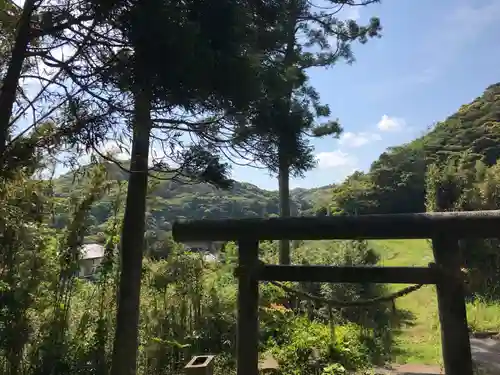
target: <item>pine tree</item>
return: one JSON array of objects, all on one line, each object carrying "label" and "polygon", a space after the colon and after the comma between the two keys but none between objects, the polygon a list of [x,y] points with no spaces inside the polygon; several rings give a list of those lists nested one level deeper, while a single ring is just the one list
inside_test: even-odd
[{"label": "pine tree", "polygon": [[[311,68],[330,68],[342,60],[350,64],[355,60],[350,46],[355,42],[365,43],[369,38],[380,37],[381,26],[378,18],[372,18],[366,26],[360,26],[355,20],[341,20],[338,16],[340,11],[347,6],[366,6],[378,0],[330,0],[316,4],[309,0],[287,0],[280,3],[282,17],[275,29],[276,39],[284,42],[268,63],[280,70],[286,79],[282,85],[273,85],[273,91],[265,97],[260,105],[261,110],[255,118],[251,127],[269,129],[269,123],[276,124],[274,133],[270,133],[264,143],[259,139],[255,146],[261,149],[262,155],[261,162],[278,175],[280,198],[280,217],[290,217],[290,195],[289,182],[290,176],[298,177],[315,166],[315,161],[309,141],[310,137],[339,136],[342,130],[338,121],[327,120],[332,116],[329,106],[321,103],[319,95],[309,82],[307,70]],[[290,242],[284,239],[280,244],[280,263],[286,264],[290,263]]]}]

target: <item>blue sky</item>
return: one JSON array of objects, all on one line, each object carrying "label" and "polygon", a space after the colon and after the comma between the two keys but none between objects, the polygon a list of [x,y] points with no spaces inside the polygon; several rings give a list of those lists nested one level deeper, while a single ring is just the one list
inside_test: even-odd
[{"label": "blue sky", "polygon": [[[306,174],[305,178],[292,180],[291,187],[311,188],[340,182],[355,170],[367,170],[372,162],[388,147],[405,143],[423,134],[430,126],[455,112],[459,107],[480,95],[487,86],[500,82],[500,0],[382,0],[380,4],[346,9],[341,17],[357,19],[362,25],[374,16],[379,17],[383,27],[382,38],[371,40],[365,45],[356,44],[352,47],[357,61],[351,66],[342,63],[330,69],[317,69],[310,71],[311,82],[321,95],[323,102],[330,105],[333,117],[339,119],[344,129],[344,135],[338,140],[327,138],[313,140],[319,167]],[[266,189],[277,189],[277,179],[264,170],[233,165],[232,177],[237,180],[249,182]],[[56,174],[64,173],[68,169],[58,164]],[[20,120],[20,130],[26,126],[27,120]],[[64,47],[59,53],[60,57],[65,54]],[[128,154],[121,151],[122,157],[128,158]],[[82,162],[88,161],[88,156],[83,156]]]},{"label": "blue sky", "polygon": [[[367,44],[354,46],[356,61],[352,66],[341,64],[329,70],[315,70],[310,72],[311,82],[320,93],[324,102],[330,105],[334,117],[338,117],[345,130],[344,136],[339,140],[329,138],[313,141],[319,163],[316,169],[308,173],[304,179],[291,181],[291,186],[308,188],[340,182],[355,169],[366,170],[370,165],[387,147],[405,143],[421,135],[434,123],[444,119],[464,104],[479,96],[487,86],[500,81],[500,0],[382,0],[381,4],[372,5],[349,13],[363,22],[374,16],[380,17],[383,28],[382,39],[370,40]],[[251,168],[234,166],[232,178],[252,183],[266,189],[277,189],[277,180],[264,171]]]}]

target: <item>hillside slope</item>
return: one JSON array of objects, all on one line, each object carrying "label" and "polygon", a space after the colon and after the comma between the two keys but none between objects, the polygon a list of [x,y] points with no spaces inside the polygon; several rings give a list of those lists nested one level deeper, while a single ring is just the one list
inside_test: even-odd
[{"label": "hillside slope", "polygon": [[[296,189],[292,191],[292,214],[297,215],[314,215],[318,208],[331,205],[333,196],[333,208],[350,214],[417,212],[425,211],[425,176],[428,166],[433,163],[446,163],[452,160],[458,160],[472,170],[477,160],[489,167],[500,159],[500,83],[488,87],[483,94],[472,102],[461,107],[457,112],[438,124],[425,135],[407,144],[390,148],[373,163],[368,173],[356,172],[340,185],[331,185],[313,189]],[[267,191],[249,183],[235,182],[231,190],[219,190],[208,184],[182,184],[170,181],[160,181],[153,190],[149,199],[148,229],[169,231],[172,222],[180,218],[203,219],[265,217],[279,214],[279,199],[276,191]],[[111,204],[116,194],[116,189],[92,207],[91,235],[103,230],[102,226],[111,214]],[[55,181],[56,195],[63,201],[81,186],[73,183],[74,174],[66,174]],[[120,181],[127,180],[127,173],[110,163],[105,163],[110,179]],[[55,224],[60,227],[67,223],[67,211],[62,203]]]},{"label": "hillside slope", "polygon": [[[222,190],[208,184],[183,184],[171,181],[158,181],[148,198],[148,230],[169,231],[174,220],[187,218],[192,219],[211,219],[257,217],[267,217],[279,214],[279,199],[277,191],[265,190],[249,183],[235,181],[233,187],[229,190]],[[313,215],[316,206],[324,205],[331,200],[332,185],[311,189],[295,189],[291,191],[292,201],[292,214],[297,215]],[[66,225],[68,217],[65,201],[72,195],[82,189],[86,179],[84,171],[63,175],[54,181],[54,191],[60,202],[55,224],[58,228]],[[112,207],[118,193],[117,187],[113,187],[108,195],[92,206],[90,221],[91,226],[89,234],[93,235],[104,230],[105,221],[112,215]],[[127,174],[111,163],[104,163],[109,180],[126,182]]]},{"label": "hillside slope", "polygon": [[481,96],[470,103],[462,106],[459,110],[444,121],[437,124],[425,135],[407,144],[390,148],[373,163],[368,173],[356,173],[343,184],[335,188],[335,209],[349,213],[386,213],[419,212],[425,211],[425,173],[430,164],[462,163],[471,170],[475,168],[475,163],[479,161],[488,166],[494,165],[500,158],[500,82],[488,87]]}]

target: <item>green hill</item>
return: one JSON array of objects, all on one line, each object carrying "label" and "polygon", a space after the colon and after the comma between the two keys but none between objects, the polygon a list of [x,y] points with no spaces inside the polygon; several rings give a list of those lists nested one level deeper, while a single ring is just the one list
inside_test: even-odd
[{"label": "green hill", "polygon": [[335,188],[335,209],[350,213],[386,213],[419,212],[425,211],[425,174],[429,165],[434,164],[460,163],[470,170],[474,170],[476,162],[481,162],[487,167],[494,165],[500,159],[500,82],[488,87],[481,96],[470,103],[462,106],[457,112],[435,126],[425,135],[409,143],[388,149],[372,164],[368,173],[356,173],[343,184]]},{"label": "green hill", "polygon": [[[332,208],[347,214],[421,212],[426,210],[427,185],[433,188],[428,191],[435,194],[436,201],[448,203],[434,208],[458,210],[500,209],[499,183],[500,179],[500,83],[488,87],[483,94],[468,104],[461,106],[458,111],[433,127],[424,135],[406,144],[390,148],[374,161],[367,173],[355,173],[343,183],[333,188]],[[498,262],[499,244],[496,240],[468,244],[462,243],[462,261],[467,268],[468,291],[475,294],[467,301],[467,312],[470,329],[480,331],[498,331],[500,327],[499,313],[500,307],[497,296],[491,297],[498,286]],[[396,341],[398,348],[395,361],[400,362],[435,364],[441,362],[440,331],[435,287],[427,286],[420,290],[397,300],[396,305],[398,309],[407,311],[413,318],[409,324],[401,329]],[[369,241],[381,258],[381,265],[392,266],[422,266],[433,260],[432,252],[428,242],[424,240],[390,240],[386,241]],[[433,178],[426,175],[432,165],[440,169]],[[392,285],[393,290],[401,289],[401,285]],[[486,264],[493,264],[489,269]]]},{"label": "green hill", "polygon": [[[311,189],[293,189],[292,194],[292,211],[294,215],[314,215],[319,208],[334,204],[333,208],[344,212],[360,214],[372,213],[420,212],[425,210],[425,177],[428,166],[433,163],[444,164],[454,160],[467,165],[471,171],[479,160],[487,167],[496,163],[500,156],[500,83],[487,88],[482,95],[470,103],[461,107],[457,112],[435,126],[425,135],[407,144],[390,148],[375,161],[367,173],[356,172],[341,185],[332,185]],[[264,190],[246,182],[235,182],[231,190],[221,190],[207,184],[183,184],[171,181],[158,181],[148,199],[148,230],[168,232],[173,221],[181,218],[204,219],[259,217],[279,215],[279,200],[277,192]],[[54,183],[56,196],[60,199],[55,225],[62,228],[67,222],[67,198],[81,187],[81,183],[74,183],[76,173],[69,173],[57,179]],[[104,229],[103,225],[112,214],[112,204],[118,192],[115,186],[107,195],[92,207],[89,235],[95,235]],[[127,180],[127,173],[111,163],[105,163],[109,180],[122,181]]]},{"label": "green hill", "polygon": [[[222,190],[208,184],[187,184],[171,181],[156,181],[152,180],[154,186],[148,199],[148,230],[153,231],[168,232],[175,220],[184,218],[197,219],[211,219],[257,217],[266,217],[279,215],[279,199],[277,191],[265,190],[249,183],[235,181],[232,188],[228,190]],[[59,201],[55,222],[55,226],[61,228],[65,226],[68,218],[67,201],[72,194],[78,194],[85,182],[85,173],[88,168],[84,167],[81,170],[63,175],[54,181],[54,192]],[[297,215],[314,215],[315,208],[327,204],[331,199],[332,185],[311,189],[295,189],[291,191],[292,201],[292,212]],[[95,203],[91,210],[89,236],[93,236],[104,231],[105,222],[113,215],[113,204],[118,194],[118,182],[103,199]],[[127,180],[127,174],[113,163],[105,162],[108,179],[117,182]]]},{"label": "green hill", "polygon": [[[490,170],[490,182],[494,188],[500,180],[500,168],[497,164],[500,158],[500,83],[487,88],[482,95],[433,127],[428,133],[406,144],[390,148],[375,161],[367,173],[356,172],[340,185],[331,185],[313,189],[293,189],[292,194],[294,215],[314,215],[318,208],[333,205],[335,209],[348,213],[378,213],[417,212],[425,210],[426,183],[426,171],[431,164],[461,164],[460,171],[474,174],[480,171],[478,162]],[[208,184],[187,185],[169,181],[159,181],[148,198],[148,230],[146,234],[150,250],[161,251],[169,246],[169,232],[173,221],[180,218],[235,218],[279,215],[278,192],[261,189],[249,183],[235,182],[231,190],[219,190]],[[435,288],[428,286],[416,292],[397,300],[396,307],[412,316],[407,325],[397,330],[395,362],[402,363],[406,362],[435,364],[441,361],[440,335]],[[410,266],[425,265],[432,260],[432,252],[426,240],[369,241],[381,258],[380,265],[393,266]],[[474,330],[498,330],[500,326],[499,301],[488,301],[475,298],[467,303],[469,326]],[[88,241],[98,241],[107,219],[112,215],[112,204],[119,192],[115,185],[107,195],[94,205],[91,212]],[[82,186],[81,182],[74,183],[75,172],[60,177],[54,183],[54,189],[60,203],[57,210],[56,226],[63,227],[67,221],[67,198]],[[475,188],[482,200],[496,191],[483,181],[484,175],[468,186],[467,194]],[[107,162],[108,178],[115,181],[126,181],[127,173]],[[311,253],[321,247],[328,248],[332,242],[305,241],[303,250]],[[486,246],[475,243],[475,252],[480,253]],[[485,208],[476,199],[474,208]],[[498,209],[500,202],[499,198],[491,203]],[[498,246],[494,242],[491,247],[498,254]],[[401,285],[391,285],[390,289],[400,289]]]}]

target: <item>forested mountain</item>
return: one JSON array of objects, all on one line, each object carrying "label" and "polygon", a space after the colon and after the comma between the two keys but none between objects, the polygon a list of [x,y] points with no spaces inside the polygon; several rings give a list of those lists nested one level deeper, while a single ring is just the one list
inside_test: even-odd
[{"label": "forested mountain", "polygon": [[[152,179],[151,193],[148,199],[148,229],[157,233],[161,237],[171,229],[171,223],[178,219],[213,219],[275,216],[279,214],[279,201],[278,192],[261,189],[249,183],[235,181],[231,189],[227,190],[219,189],[209,184],[203,183],[192,184]],[[106,178],[112,181],[109,193],[102,199],[93,205],[89,220],[89,240],[95,240],[95,235],[104,231],[106,222],[113,214],[113,204],[116,200],[120,190],[119,185],[127,180],[127,174],[113,163],[105,162]],[[69,218],[69,212],[66,208],[70,196],[79,194],[87,179],[88,167],[83,167],[80,171],[65,174],[53,181],[54,192],[59,204],[56,210],[54,225],[59,228],[66,226]],[[331,201],[331,192],[333,185],[310,189],[299,188],[292,190],[292,212],[297,215],[315,215],[315,209],[324,205]],[[124,193],[124,185],[121,189]]]},{"label": "forested mountain", "polygon": [[[435,126],[425,135],[407,144],[390,148],[375,161],[367,173],[356,172],[340,185],[332,185],[311,189],[296,188],[292,191],[293,215],[314,215],[320,207],[332,205],[332,209],[349,214],[415,212],[425,211],[426,183],[426,173],[430,165],[461,165],[473,170],[478,162],[487,167],[494,165],[500,156],[500,84],[493,84],[482,95],[469,104],[463,105],[457,112]],[[235,182],[231,190],[220,190],[208,184],[184,184],[179,182],[158,180],[154,182],[149,199],[148,228],[154,231],[169,231],[171,223],[177,219],[265,217],[279,215],[279,200],[277,192],[264,190],[246,182]],[[82,184],[78,182],[79,173],[68,173],[54,181],[54,190],[61,203],[57,212],[55,223],[56,227],[63,227],[67,222],[67,213],[64,202]],[[92,207],[89,231],[91,236],[103,231],[105,222],[112,214],[112,203],[118,194],[117,183],[105,197]],[[128,174],[112,163],[105,163],[108,179],[125,182]]]},{"label": "forested mountain", "polygon": [[[334,110],[321,98],[307,71],[356,61],[357,45],[381,37],[382,26],[378,17],[363,17],[362,24],[351,10],[363,9],[378,0],[276,1],[59,1],[0,2],[0,232],[0,375],[142,375],[181,374],[192,357],[212,352],[214,373],[232,375],[257,367],[249,361],[242,371],[238,350],[237,324],[239,284],[237,243],[226,242],[215,262],[208,261],[201,252],[172,242],[171,225],[178,218],[198,219],[260,217],[283,215],[325,215],[328,205],[345,214],[401,211],[485,209],[500,208],[500,170],[497,136],[499,85],[491,86],[485,94],[415,142],[385,152],[367,174],[356,173],[340,185],[289,191],[289,178],[314,167],[313,137],[338,136],[341,130]],[[293,282],[284,284],[262,283],[259,288],[258,355],[263,359],[271,356],[278,362],[281,375],[354,375],[391,362],[419,358],[417,351],[405,349],[401,336],[417,320],[396,302],[392,286],[372,283],[348,284]],[[360,240],[294,241],[291,253],[288,241],[260,241],[259,258],[268,263],[374,266],[387,260],[384,243]],[[500,305],[500,241],[460,242],[468,290],[476,311]],[[280,192],[263,190],[246,182],[235,182],[229,190],[226,156],[243,154],[261,162],[265,169],[279,176]],[[47,166],[67,162],[90,150],[102,160],[52,180],[35,179]],[[131,160],[122,168],[98,151],[111,138],[128,147]],[[164,150],[165,157],[152,172],[147,164],[154,149]],[[96,259],[81,249],[86,241],[104,244]],[[430,336],[439,337],[438,313],[426,320]],[[190,184],[178,180],[178,176],[196,176],[202,184]],[[427,336],[419,328],[418,347]]]},{"label": "forested mountain", "polygon": [[355,173],[342,184],[333,189],[335,198],[332,208],[348,214],[414,212],[425,212],[426,182],[426,172],[431,165],[473,171],[481,167],[489,167],[496,164],[500,156],[500,82],[488,87],[481,96],[470,103],[462,106],[457,112],[435,126],[425,135],[407,144],[390,148],[373,163],[368,173]]}]

